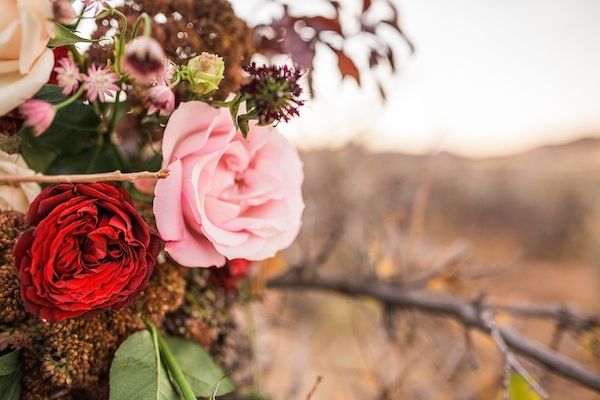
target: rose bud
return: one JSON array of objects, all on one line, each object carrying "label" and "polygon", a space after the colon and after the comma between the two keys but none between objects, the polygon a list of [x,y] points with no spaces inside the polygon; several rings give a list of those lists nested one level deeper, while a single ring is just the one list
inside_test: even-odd
[{"label": "rose bud", "polygon": [[214,54],[203,52],[203,53],[189,60],[188,64],[183,69],[185,78],[189,83],[189,89],[194,93],[201,96],[211,93],[217,90],[222,79],[223,79],[225,66],[222,58]]},{"label": "rose bud", "polygon": [[77,16],[77,15],[70,2],[66,0],[53,0],[52,5],[53,9],[54,21],[65,25],[69,25],[73,23]]},{"label": "rose bud", "polygon": [[55,118],[56,112],[54,106],[46,101],[34,99],[26,102],[19,107],[19,110],[25,119],[25,124],[33,129],[33,136],[38,136],[45,132],[50,126]]},{"label": "rose bud", "polygon": [[173,111],[175,107],[175,96],[172,90],[168,87],[164,85],[159,85],[151,88],[147,90],[145,96],[149,106],[148,110],[148,114],[151,115],[158,112],[161,115],[165,116],[170,115]]},{"label": "rose bud", "polygon": [[26,310],[44,320],[52,322],[78,317],[98,315],[102,310],[119,308],[131,303],[146,286],[154,268],[156,258],[160,250],[160,240],[151,231],[149,226],[135,208],[127,191],[108,183],[87,184],[61,184],[45,188],[31,204],[27,216],[27,223],[34,228],[23,233],[18,239],[13,252],[16,266],[19,272],[20,292]]},{"label": "rose bud", "polygon": [[121,63],[122,70],[130,75],[136,81],[143,84],[149,84],[154,81],[163,73],[165,66],[165,54],[160,44],[155,39],[145,36],[141,36],[136,38],[126,46]]}]

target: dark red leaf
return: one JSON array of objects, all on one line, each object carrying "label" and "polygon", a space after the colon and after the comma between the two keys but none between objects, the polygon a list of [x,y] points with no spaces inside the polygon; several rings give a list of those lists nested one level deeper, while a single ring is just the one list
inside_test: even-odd
[{"label": "dark red leaf", "polygon": [[305,21],[306,25],[314,29],[318,33],[325,31],[333,31],[342,34],[341,29],[341,25],[339,19],[335,18],[335,19],[326,18],[321,16],[317,16],[315,17],[299,18],[298,20]]},{"label": "dark red leaf", "polygon": [[360,73],[353,60],[349,57],[341,50],[333,49],[338,58],[338,67],[342,75],[342,78],[349,76],[355,79],[360,86]]}]

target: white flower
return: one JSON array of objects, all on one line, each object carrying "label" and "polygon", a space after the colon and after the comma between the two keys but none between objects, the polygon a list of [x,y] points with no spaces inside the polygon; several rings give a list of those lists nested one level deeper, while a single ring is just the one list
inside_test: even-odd
[{"label": "white flower", "polygon": [[[0,210],[4,211],[11,210],[26,213],[30,204],[36,196],[40,193],[41,189],[37,183],[30,182],[17,185],[0,184]],[[0,174],[4,174],[20,176],[33,175],[35,172],[30,169],[26,164],[21,155],[17,154],[9,154],[0,150]]]}]

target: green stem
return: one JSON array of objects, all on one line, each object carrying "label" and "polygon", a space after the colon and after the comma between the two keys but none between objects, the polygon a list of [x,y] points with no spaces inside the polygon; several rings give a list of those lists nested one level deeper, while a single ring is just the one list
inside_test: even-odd
[{"label": "green stem", "polygon": [[118,91],[115,97],[115,101],[112,106],[110,119],[108,125],[106,134],[110,137],[110,136],[114,131],[116,126],[118,113],[120,104],[120,93],[122,92]]},{"label": "green stem", "polygon": [[74,45],[68,45],[67,47],[69,50],[72,56],[77,65],[82,65],[82,56]]},{"label": "green stem", "polygon": [[96,145],[94,151],[86,169],[86,173],[91,173],[99,157],[102,150],[102,148],[104,144],[104,137],[105,136],[98,132],[98,136],[96,141]]},{"label": "green stem", "polygon": [[124,52],[125,40],[128,27],[127,17],[121,12],[115,8],[111,8],[111,13],[116,15],[121,18],[122,22],[122,28],[121,26],[120,36],[118,39],[118,45],[115,52],[115,69],[117,73],[122,74],[121,69],[120,62],[123,52]]},{"label": "green stem", "polygon": [[142,13],[137,19],[134,25],[133,30],[131,37],[132,41],[137,35],[140,26],[143,21],[144,24],[144,28],[143,35],[147,37],[149,37],[151,33],[151,21],[150,16],[146,13]]},{"label": "green stem", "polygon": [[206,103],[213,106],[220,107],[230,107],[240,101],[241,95],[237,94],[234,98],[229,101],[211,100],[205,100]]},{"label": "green stem", "polygon": [[84,85],[81,85],[77,92],[70,97],[61,102],[58,103],[54,105],[55,110],[59,110],[71,104],[77,100],[83,93],[85,89]]},{"label": "green stem", "polygon": [[181,73],[178,69],[175,74],[175,78],[169,86],[168,85],[169,89],[172,89],[180,83],[182,78]]},{"label": "green stem", "polygon": [[164,339],[158,333],[155,326],[150,321],[146,320],[145,323],[152,334],[157,340],[161,355],[174,380],[177,384],[180,390],[182,395],[185,400],[197,400],[197,399],[174,356]]}]

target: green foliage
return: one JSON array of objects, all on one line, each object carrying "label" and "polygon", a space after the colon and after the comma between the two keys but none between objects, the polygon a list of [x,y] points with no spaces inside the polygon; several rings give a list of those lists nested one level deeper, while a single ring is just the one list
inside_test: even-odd
[{"label": "green foliage", "polygon": [[17,400],[20,398],[21,388],[21,378],[22,370],[21,359],[19,350],[15,350],[11,352],[0,356],[0,400]]},{"label": "green foliage", "polygon": [[541,397],[534,391],[523,377],[516,373],[514,373],[510,376],[508,392],[509,390],[509,400],[541,400]]},{"label": "green foliage", "polygon": [[54,24],[54,31],[55,35],[49,42],[49,47],[57,47],[69,45],[73,45],[79,43],[93,43],[94,40],[84,38],[79,36],[74,32],[70,29],[60,24]]},{"label": "green foliage", "polygon": [[110,400],[178,400],[179,398],[169,379],[168,374],[162,363],[158,345],[149,331],[141,331],[133,334],[121,344],[116,353],[110,369]]},{"label": "green foliage", "polygon": [[[166,337],[165,340],[170,348],[193,391],[196,396],[206,397],[226,394],[234,391],[234,386],[224,373],[214,362],[209,354],[198,344],[189,340],[176,337]],[[212,389],[216,389],[214,393]]]},{"label": "green foliage", "polygon": [[[38,137],[34,137],[28,127],[24,127],[21,131],[21,151],[29,166],[36,171],[51,174],[108,172],[121,167],[120,155],[108,138],[101,137],[99,131],[100,119],[92,107],[80,101],[75,102],[59,110],[52,124],[47,131]],[[65,97],[57,86],[51,85],[45,85],[35,98],[54,103],[62,101]]]}]

